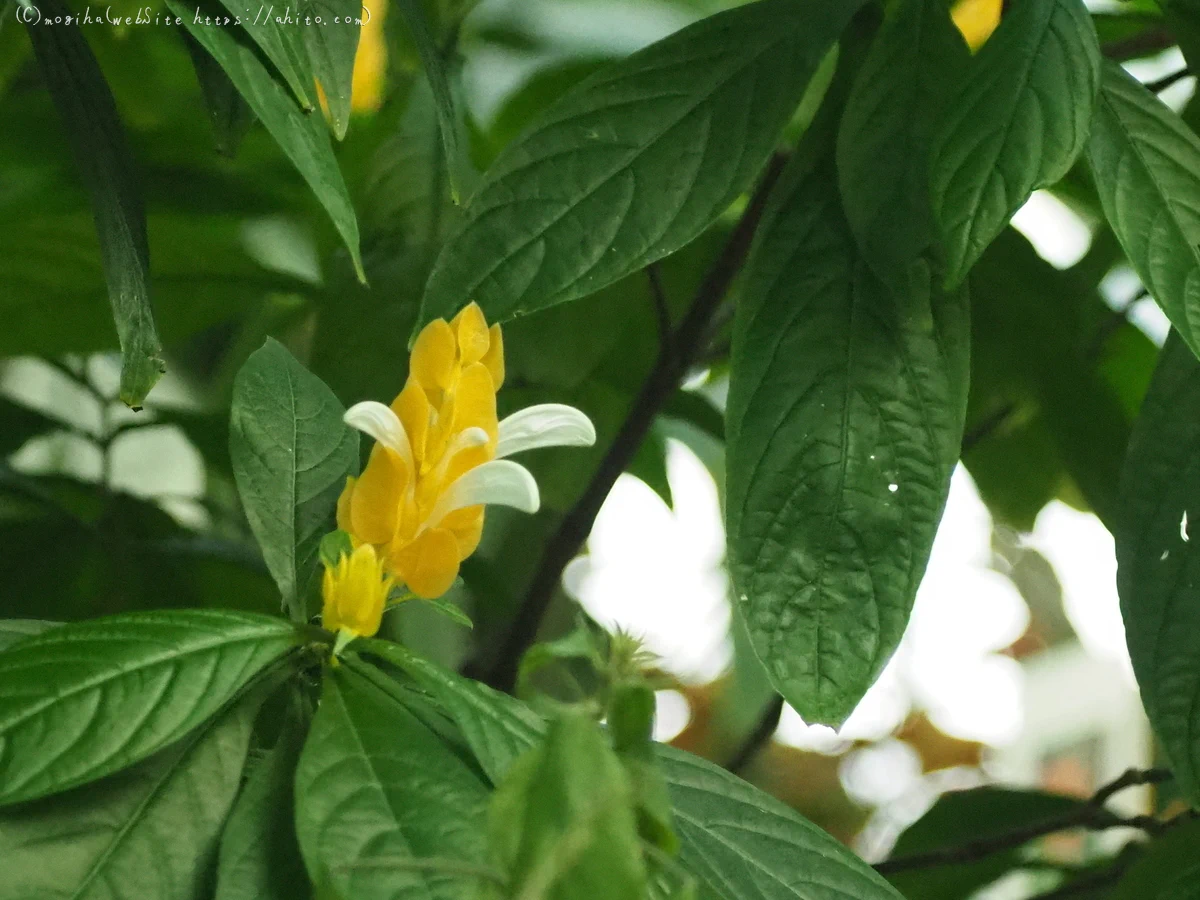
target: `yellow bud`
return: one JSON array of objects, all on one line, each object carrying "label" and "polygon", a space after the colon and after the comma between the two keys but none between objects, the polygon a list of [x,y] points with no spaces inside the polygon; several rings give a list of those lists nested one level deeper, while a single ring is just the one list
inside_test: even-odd
[{"label": "yellow bud", "polygon": [[395,580],[385,575],[382,559],[378,557],[373,545],[361,544],[349,556],[343,555],[335,566],[325,568],[322,585],[323,601],[322,623],[327,630],[335,632],[346,631],[358,636],[371,637],[378,631],[386,601]]}]

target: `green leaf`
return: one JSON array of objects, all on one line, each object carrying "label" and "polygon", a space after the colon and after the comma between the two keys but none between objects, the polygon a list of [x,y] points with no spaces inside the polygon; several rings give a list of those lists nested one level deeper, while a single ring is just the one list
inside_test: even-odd
[{"label": "green leaf", "polygon": [[180,739],[244,691],[256,677],[302,644],[304,636],[285,621],[256,615],[214,610],[182,610],[127,614],[66,625],[26,639],[0,657],[0,804],[12,804],[71,788],[119,770]]},{"label": "green leaf", "polygon": [[239,492],[251,527],[261,547],[265,561],[280,588],[286,610],[298,621],[306,621],[305,596],[317,565],[321,540],[332,527],[336,502],[348,476],[358,463],[358,434],[342,423],[343,407],[321,380],[309,372],[279,343],[270,339],[250,357],[235,378],[231,413],[230,450]]},{"label": "green leaf", "polygon": [[947,104],[947,114],[934,139],[930,185],[934,215],[944,239],[947,261],[946,285],[957,285],[989,243],[1035,190],[1064,177],[1086,142],[1100,81],[1100,49],[1086,8],[1081,0],[1027,0],[1015,4],[972,62],[964,80]]},{"label": "green leaf", "polygon": [[[657,746],[657,754],[667,782],[682,847],[681,862],[700,880],[703,900],[823,900],[827,896],[852,897],[856,900],[899,900],[899,895],[857,855],[799,814],[735,776],[703,760],[669,747]],[[547,731],[545,721],[520,701],[429,662],[394,644],[366,639],[355,646],[400,667],[434,695],[457,723],[477,760],[494,784],[500,782],[521,754],[537,744]],[[754,871],[754,878],[730,877],[730,873]]]},{"label": "green leaf", "polygon": [[11,398],[0,395],[0,461],[21,448],[29,440],[42,434],[63,430],[64,424],[48,415]]},{"label": "green leaf", "polygon": [[353,551],[352,537],[348,533],[339,529],[324,535],[320,540],[318,553],[321,564],[328,569],[336,566],[343,557],[351,555]]},{"label": "green leaf", "polygon": [[1196,282],[1200,259],[1200,140],[1175,114],[1115,64],[1105,64],[1100,100],[1086,152],[1104,211],[1133,268],[1192,350],[1200,355],[1200,285]]},{"label": "green leaf", "polygon": [[669,508],[673,506],[672,492],[667,469],[666,451],[667,453],[666,439],[659,431],[656,424],[645,438],[626,470],[628,474],[637,478],[654,491]]},{"label": "green leaf", "polygon": [[953,24],[945,0],[906,0],[894,5],[857,74],[842,116],[837,143],[838,177],[847,219],[865,258],[879,276],[888,281],[906,272],[908,265],[936,240],[929,197],[930,142],[940,119],[948,92],[961,80],[970,58],[965,42]]},{"label": "green leaf", "polygon": [[304,858],[314,882],[331,887],[339,895],[363,900],[419,898],[423,900],[459,900],[477,886],[486,869],[486,846],[480,825],[487,805],[487,788],[477,775],[405,707],[344,665],[326,673],[321,701],[299,763],[296,780],[298,834]]},{"label": "green leaf", "polygon": [[727,416],[728,452],[727,526],[738,607],[754,648],[777,690],[809,722],[841,724],[876,678],[901,639],[927,559],[959,452],[966,398],[969,336],[965,296],[941,294],[924,262],[911,268],[907,284],[893,290],[877,279],[859,256],[840,208],[831,161],[817,150],[799,155],[777,187],[749,260],[734,330]]},{"label": "green leaf", "polygon": [[231,157],[235,155],[238,147],[255,120],[255,116],[235,86],[217,62],[187,31],[183,29],[180,33],[189,52],[213,130],[216,148],[219,153]]},{"label": "green leaf", "polygon": [[656,708],[656,692],[645,682],[618,683],[612,687],[606,720],[613,746],[624,768],[632,789],[638,817],[639,833],[644,839],[670,854],[677,852],[678,840],[674,832],[669,798],[664,780],[654,757],[653,727]]},{"label": "green leaf", "polygon": [[1121,484],[1121,510],[1114,533],[1118,563],[1117,583],[1130,656],[1147,715],[1173,767],[1181,791],[1195,802],[1200,799],[1200,659],[1195,652],[1195,636],[1200,628],[1200,581],[1200,543],[1195,542],[1189,520],[1200,516],[1200,364],[1175,331],[1167,340],[1131,438]]},{"label": "green leaf", "polygon": [[351,110],[351,92],[355,60],[361,28],[363,6],[356,0],[324,0],[321,5],[301,16],[320,16],[323,22],[300,26],[313,74],[322,87],[333,125],[333,131],[338,140],[343,140],[349,126]]},{"label": "green leaf", "polygon": [[252,766],[243,788],[231,810],[220,841],[215,900],[301,900],[313,894],[300,853],[295,824],[294,775],[306,734],[307,722],[302,722],[298,695],[294,695],[295,706],[286,720],[276,744],[266,756]]},{"label": "green leaf", "polygon": [[466,186],[468,161],[463,148],[459,147],[459,120],[443,57],[431,32],[419,0],[398,0],[399,12],[404,18],[420,58],[432,94],[448,174],[451,197],[455,203],[459,203]]},{"label": "green leaf", "polygon": [[307,112],[316,109],[318,105],[312,65],[303,33],[312,26],[299,25],[297,20],[298,8],[284,7],[278,12],[270,5],[249,9],[237,0],[220,0],[230,16],[215,6],[192,7],[188,16],[184,16],[186,26],[191,30],[198,28],[229,30],[229,16],[233,17],[271,63],[289,87],[302,108]]},{"label": "green leaf", "polygon": [[[27,29],[40,69],[68,132],[78,166],[91,196],[111,306],[122,350],[120,398],[136,410],[165,370],[150,301],[149,280],[149,250],[144,209],[132,158],[114,101],[101,70],[77,24],[31,26]],[[58,0],[48,0],[39,7],[45,18],[67,16],[67,22],[74,21],[71,12]]]},{"label": "green leaf", "polygon": [[0,624],[0,651],[28,637],[39,634],[57,626],[62,623],[33,619],[1,619]]},{"label": "green leaf", "polygon": [[259,59],[254,51],[231,29],[206,25],[194,6],[189,8],[180,0],[168,0],[168,7],[173,14],[182,18],[188,31],[218,63],[289,159],[300,173],[330,217],[349,252],[358,278],[365,281],[361,262],[357,219],[331,145],[328,132],[316,116],[305,115]]},{"label": "green leaf", "polygon": [[444,246],[427,285],[420,322],[450,315],[470,297],[479,303],[491,321],[500,321],[587,295],[676,250],[695,238],[751,184],[769,155],[817,67],[860,3],[827,3],[822,0],[762,0],[702,20],[597,73],[555,102],[525,136],[498,156],[466,209],[463,223]]},{"label": "green leaf", "polygon": [[595,721],[577,713],[565,713],[551,722],[545,741],[510,769],[493,800],[490,819],[493,846],[508,872],[511,896],[551,900],[637,900],[646,896],[647,878],[638,835],[632,791],[619,762]]},{"label": "green leaf", "polygon": [[423,603],[454,622],[464,627],[473,629],[474,625],[470,617],[461,609],[452,602],[440,598],[422,600]]},{"label": "green leaf", "polygon": [[1146,850],[1128,870],[1108,896],[1109,900],[1195,900],[1200,894],[1200,861],[1195,850],[1200,839],[1200,822],[1191,820],[1148,843]]},{"label": "green leaf", "polygon": [[[989,786],[944,794],[920,819],[901,834],[891,854],[894,859],[955,847],[977,840],[985,840],[1077,813],[1087,802],[1080,799],[1034,791],[1022,791]],[[891,875],[888,880],[906,896],[930,900],[961,900],[994,881],[1019,864],[1020,852],[1018,848],[993,854],[978,860],[916,869]]]},{"label": "green leaf", "polygon": [[135,767],[83,788],[0,811],[0,852],[5,869],[2,891],[5,897],[45,900],[145,900],[149,898],[202,899],[225,819],[237,790],[258,703],[243,702],[214,723],[194,731],[186,740]]}]

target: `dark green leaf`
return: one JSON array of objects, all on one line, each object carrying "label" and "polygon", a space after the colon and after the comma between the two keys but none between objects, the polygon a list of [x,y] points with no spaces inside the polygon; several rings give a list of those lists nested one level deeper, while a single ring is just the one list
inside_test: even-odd
[{"label": "dark green leaf", "polygon": [[1166,344],[1132,435],[1121,484],[1121,510],[1114,533],[1118,563],[1118,585],[1128,648],[1146,712],[1175,771],[1180,788],[1192,801],[1200,800],[1200,657],[1195,651],[1195,636],[1200,628],[1200,544],[1193,542],[1189,516],[1200,519],[1200,362],[1174,331]]},{"label": "dark green leaf", "polygon": [[[78,166],[91,196],[110,300],[122,351],[121,400],[136,409],[165,370],[150,301],[149,278],[149,250],[144,209],[132,158],[111,92],[78,24],[57,25],[29,25],[27,30],[42,72],[71,140]],[[57,0],[48,0],[39,7],[45,18],[65,16],[72,23],[72,13]]]},{"label": "dark green leaf", "polygon": [[305,42],[304,32],[313,26],[298,25],[298,17],[313,11],[312,4],[306,4],[304,8],[286,6],[276,10],[274,6],[268,5],[250,9],[238,0],[220,0],[229,14],[215,6],[192,7],[189,16],[183,16],[189,29],[200,27],[208,29],[228,28],[230,16],[236,20],[283,78],[304,111],[313,111],[318,105],[313,68]]},{"label": "dark green leaf", "polygon": [[654,757],[652,734],[656,708],[655,691],[645,682],[617,683],[612,687],[606,720],[613,747],[621,761],[631,786],[638,816],[639,832],[644,839],[670,854],[677,852],[679,842],[674,832],[669,798],[665,782]]},{"label": "dark green leaf", "polygon": [[5,861],[0,893],[6,900],[168,900],[198,900],[206,896],[206,884],[216,855],[220,832],[238,787],[258,703],[243,702],[216,722],[194,731],[186,740],[135,767],[88,786],[0,811],[0,857]]},{"label": "dark green leaf", "polygon": [[[928,812],[901,835],[890,856],[894,859],[956,847],[972,841],[985,840],[1061,818],[1079,811],[1087,801],[1040,792],[989,787],[951,792],[941,797]],[[1019,863],[1019,849],[1013,849],[968,862],[921,868],[893,875],[889,879],[905,896],[931,900],[962,900],[1003,875]]]},{"label": "dark green leaf", "polygon": [[191,57],[202,94],[212,124],[217,152],[230,157],[234,156],[241,141],[255,120],[255,116],[235,86],[216,61],[185,29],[180,31]]},{"label": "dark green leaf", "polygon": [[466,186],[468,160],[459,145],[459,119],[446,69],[446,64],[427,23],[424,10],[418,0],[398,0],[399,11],[405,20],[420,58],[433,98],[449,181],[451,196],[456,204],[460,201]]},{"label": "dark green leaf", "polygon": [[[661,746],[656,749],[668,786],[682,846],[681,861],[700,881],[703,900],[824,900],[828,897],[852,897],[856,900],[899,900],[899,895],[858,856],[803,817],[735,776],[690,754]],[[395,645],[375,640],[358,642],[359,649],[397,665],[430,691],[452,716],[492,783],[499,783],[518,757],[545,736],[546,723],[522,702],[442,668]],[[754,878],[731,877],[729,873],[754,871]]]},{"label": "dark green leaf", "polygon": [[666,454],[667,448],[665,437],[653,427],[642,443],[627,469],[627,473],[639,479],[656,493],[669,508],[673,506],[672,492],[668,475]]},{"label": "dark green leaf", "polygon": [[39,435],[64,429],[62,423],[40,411],[0,394],[0,459],[5,458],[21,448],[28,440]]},{"label": "dark green leaf", "polygon": [[696,237],[753,182],[820,62],[860,3],[829,4],[820,0],[763,0],[709,17],[597,73],[558,100],[529,132],[496,159],[467,208],[464,222],[444,246],[426,289],[421,321],[450,315],[472,297],[492,321],[499,321],[587,295],[676,250]]},{"label": "dark green leaf", "polygon": [[[331,145],[328,132],[316,117],[305,115],[259,59],[252,48],[239,40],[239,35],[230,29],[205,25],[194,7],[189,8],[180,0],[168,0],[168,6],[173,14],[182,18],[189,32],[220,65],[259,119],[300,173],[330,217],[349,252],[358,277],[364,279],[360,255],[357,219]],[[292,33],[299,35],[299,31],[292,25]]]},{"label": "dark green leaf", "polygon": [[551,722],[544,743],[514,765],[496,791],[491,810],[492,845],[506,869],[512,896],[554,900],[637,900],[646,896],[647,880],[636,823],[633,797],[625,773],[596,722],[578,713],[566,713]]},{"label": "dark green leaf", "polygon": [[329,884],[339,895],[363,900],[417,898],[421,900],[460,900],[478,886],[488,854],[480,825],[487,805],[487,786],[453,752],[409,711],[364,678],[342,666],[326,674],[321,701],[301,757],[296,779],[298,835],[308,869],[317,885]]},{"label": "dark green leaf", "polygon": [[1151,842],[1142,856],[1133,864],[1108,896],[1109,900],[1196,900],[1200,895],[1200,859],[1196,849],[1200,841],[1200,821],[1192,821],[1184,824]]},{"label": "dark green leaf", "polygon": [[176,741],[241,693],[252,680],[302,643],[304,637],[286,622],[258,615],[211,610],[182,610],[128,614],[66,625],[25,640],[0,657],[0,804],[11,804],[68,789],[119,770]]},{"label": "dark green leaf", "polygon": [[1086,142],[1100,81],[1100,58],[1096,35],[1082,0],[1026,0],[1014,3],[997,30],[979,52],[947,106],[947,114],[934,139],[931,190],[934,215],[944,238],[947,261],[946,284],[957,285],[995,236],[1036,189],[1053,183],[1064,177]]},{"label": "dark green leaf", "polygon": [[728,413],[728,533],[738,606],[755,649],[777,689],[806,721],[839,724],[852,710],[890,658],[901,637],[925,566],[959,452],[966,396],[969,335],[964,295],[941,294],[923,262],[911,268],[907,284],[892,290],[873,275],[858,254],[840,209],[831,162],[810,146],[785,173],[762,224],[747,270],[734,333]]},{"label": "dark green leaf", "polygon": [[[304,40],[313,75],[322,87],[336,136],[340,141],[347,133],[351,111],[351,92],[356,54],[360,36],[363,7],[357,0],[324,0],[321,4],[300,12],[301,16],[315,18],[313,23],[299,28]],[[317,15],[323,20],[319,23],[314,22]]]},{"label": "dark green leaf", "polygon": [[839,182],[847,219],[865,258],[879,276],[889,281],[906,273],[908,265],[936,239],[929,198],[930,141],[941,115],[947,93],[962,79],[969,57],[966,45],[951,21],[946,0],[906,0],[894,5],[857,74],[842,117],[837,144]]},{"label": "dark green leaf", "polygon": [[1200,332],[1195,324],[1200,313],[1200,284],[1196,280],[1200,259],[1200,140],[1176,115],[1115,64],[1106,64],[1101,95],[1087,149],[1088,159],[1106,215],[1132,266],[1192,350],[1200,355]]},{"label": "dark green leaf", "polygon": [[215,900],[304,900],[313,892],[300,854],[295,825],[294,776],[307,730],[297,702],[271,751],[254,765],[231,811],[220,841]]},{"label": "dark green leaf", "polygon": [[307,620],[304,607],[307,589],[316,569],[322,537],[332,529],[336,502],[347,477],[358,464],[358,436],[342,422],[343,407],[324,383],[301,366],[283,346],[271,339],[247,360],[235,380],[231,414],[230,450],[239,491],[249,522],[263,552],[264,558],[283,595],[285,608],[298,620]]}]

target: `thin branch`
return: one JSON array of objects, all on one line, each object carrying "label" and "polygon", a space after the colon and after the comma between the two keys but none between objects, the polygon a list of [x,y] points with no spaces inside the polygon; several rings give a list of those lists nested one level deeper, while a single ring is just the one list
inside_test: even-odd
[{"label": "thin branch", "polygon": [[689,310],[670,338],[671,353],[661,354],[645,381],[618,433],[578,501],[565,516],[547,544],[525,596],[506,636],[500,641],[490,666],[474,663],[470,672],[500,690],[512,690],[520,658],[536,638],[538,629],[560,583],[564,568],[580,551],[589,534],[596,516],[618,477],[628,467],[664,405],[668,402],[697,354],[710,321],[746,259],[755,230],[761,218],[769,192],[783,168],[786,157],[777,153],[768,165],[755,194],[721,254],[699,288]]},{"label": "thin branch", "polygon": [[1152,82],[1145,83],[1146,89],[1155,94],[1162,92],[1181,80],[1192,75],[1190,68],[1185,67],[1177,71]]},{"label": "thin branch", "polygon": [[1111,865],[1092,874],[1083,876],[1070,881],[1051,891],[1034,896],[1031,900],[1064,900],[1082,895],[1089,895],[1097,889],[1106,887],[1118,881],[1129,867],[1130,862],[1125,860],[1119,860]]},{"label": "thin branch", "polygon": [[776,693],[765,708],[754,728],[725,764],[726,770],[738,775],[754,758],[773,736],[779,725],[784,705],[783,697]]},{"label": "thin branch", "polygon": [[1120,827],[1138,828],[1155,836],[1171,824],[1150,816],[1121,817],[1106,808],[1105,803],[1118,792],[1136,785],[1157,784],[1170,779],[1172,773],[1163,769],[1130,769],[1114,781],[1100,788],[1086,804],[1062,816],[954,846],[884,861],[874,867],[879,873],[885,874],[975,861],[1002,852],[1015,849],[1033,840],[1056,832],[1080,828],[1097,831]]}]

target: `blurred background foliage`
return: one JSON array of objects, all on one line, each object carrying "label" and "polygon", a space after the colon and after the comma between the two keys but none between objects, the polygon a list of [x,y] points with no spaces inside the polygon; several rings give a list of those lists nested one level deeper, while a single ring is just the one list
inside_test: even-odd
[{"label": "blurred background foliage", "polygon": [[[365,285],[331,220],[275,140],[174,25],[83,25],[125,125],[147,212],[153,306],[169,372],[138,413],[116,402],[119,359],[89,198],[23,28],[0,0],[0,483],[0,606],[4,616],[72,620],[128,609],[203,605],[272,611],[278,598],[237,505],[227,446],[232,375],[268,335],[278,338],[348,404],[393,396],[404,382],[407,343],[429,267],[455,216],[432,94],[404,18],[384,0],[367,0],[371,19],[361,32],[348,130],[333,146],[358,218]],[[1022,660],[1075,640],[1055,568],[1023,538],[1051,502],[1109,517],[1128,435],[1164,334],[1106,225],[1087,172],[1079,165],[990,247],[971,275],[974,365],[962,461],[994,524],[987,565],[1011,579],[1031,613],[1022,632],[997,650]],[[534,454],[528,462],[543,490],[543,509],[533,517],[491,512],[484,540],[452,597],[476,623],[470,632],[423,609],[403,610],[385,623],[394,636],[451,664],[486,669],[524,596],[546,545],[583,492],[660,352],[657,294],[677,322],[736,222],[736,208],[693,243],[656,266],[657,283],[641,272],[579,302],[556,307],[505,325],[508,375],[500,414],[540,401],[572,403],[595,421],[600,439],[591,451]],[[773,739],[771,691],[733,634],[731,663],[716,677],[689,677],[662,663],[685,706],[675,744],[727,764],[863,852],[880,855],[943,789],[987,781],[988,741],[954,734],[918,703],[888,733],[814,749]],[[599,67],[731,3],[698,0],[421,0],[462,114],[465,186],[554,99]],[[668,448],[684,447],[710,473],[719,503],[723,481],[723,403],[731,317],[727,309],[708,338],[700,365],[668,405],[629,470],[669,507],[677,501]],[[1148,0],[1095,8],[1095,21],[1108,56],[1143,62],[1143,80],[1173,75],[1200,46],[1200,7],[1176,2],[1165,15]],[[901,744],[930,788],[906,806],[847,789],[849,764]],[[997,793],[993,813],[936,806],[902,841],[910,851],[1044,812]],[[986,867],[950,867],[948,885],[911,888],[911,899],[961,897],[1024,864],[1014,854]],[[541,629],[548,638],[572,629],[579,605],[561,588]],[[1062,214],[1086,232],[1081,252],[1067,262],[1051,258]],[[567,666],[541,674],[547,690],[568,694],[579,675]],[[154,0],[118,0],[113,15],[166,14]],[[1058,848],[1060,867],[1086,864],[1090,851]],[[1195,79],[1171,82],[1177,107],[1186,103]],[[1087,795],[1098,786],[1094,773],[1061,789]],[[791,129],[798,134],[821,94],[816,88]],[[668,570],[656,583],[667,593],[687,590]],[[668,598],[686,616],[688,596]],[[1197,122],[1197,104],[1186,104],[1185,120]]]}]

